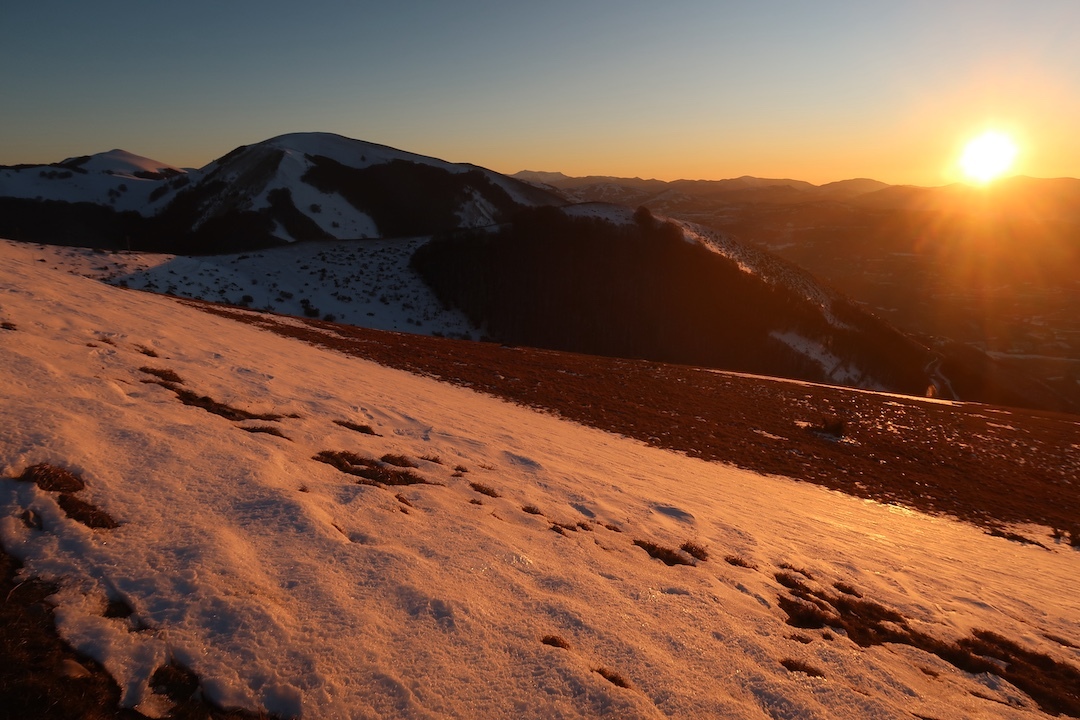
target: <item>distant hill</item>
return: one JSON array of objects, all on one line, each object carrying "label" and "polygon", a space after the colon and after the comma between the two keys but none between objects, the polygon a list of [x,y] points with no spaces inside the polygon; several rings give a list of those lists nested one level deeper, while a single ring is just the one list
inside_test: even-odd
[{"label": "distant hill", "polygon": [[887,188],[887,184],[872,179],[853,179],[817,186],[801,180],[760,178],[749,176],[720,180],[686,180],[664,181],[654,179],[626,178],[603,176],[570,177],[560,172],[521,171],[512,177],[557,190],[569,199],[579,202],[621,202],[625,204],[646,204],[656,209],[669,210],[672,203],[717,202],[744,203],[782,203],[817,201],[831,199],[845,199]]},{"label": "distant hill", "polygon": [[215,253],[263,247],[301,240],[380,238],[424,235],[452,229],[491,225],[518,207],[564,203],[561,198],[528,184],[475,166],[449,163],[379,145],[319,132],[284,135],[253,145],[240,147],[200,169],[188,172],[121,151],[74,159],[55,165],[0,168],[0,236],[52,242],[64,235],[70,243],[137,248],[180,253]]}]

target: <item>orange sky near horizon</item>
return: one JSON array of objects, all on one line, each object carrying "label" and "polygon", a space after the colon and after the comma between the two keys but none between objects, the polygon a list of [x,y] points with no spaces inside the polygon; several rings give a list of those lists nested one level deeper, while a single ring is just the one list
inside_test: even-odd
[{"label": "orange sky near horizon", "polygon": [[313,0],[302,7],[282,0],[145,4],[107,0],[103,3],[17,4],[2,11],[6,27],[17,29],[0,48],[0,164],[41,163],[118,148],[184,167],[200,167],[236,147],[290,132],[325,131],[508,173],[524,169],[663,179],[722,179],[745,175],[803,180],[819,184],[862,176],[889,183],[935,186],[964,180],[958,162],[965,143],[989,128],[1011,135],[1020,149],[1010,173],[1040,177],[1080,176],[1080,42],[1080,1],[975,0],[888,2],[881,0],[769,0],[747,5],[688,0],[662,5],[639,0],[558,0],[530,5],[474,0],[451,4],[413,0],[382,6]]}]

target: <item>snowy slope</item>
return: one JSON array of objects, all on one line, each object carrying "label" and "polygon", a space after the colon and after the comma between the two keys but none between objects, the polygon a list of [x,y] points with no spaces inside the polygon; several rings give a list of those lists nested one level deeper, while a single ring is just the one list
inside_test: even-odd
[{"label": "snowy slope", "polygon": [[[431,205],[446,201],[455,203],[457,219],[451,227],[484,227],[499,221],[500,213],[483,182],[504,193],[509,202],[526,206],[562,202],[557,196],[478,166],[454,163],[328,133],[292,133],[238,148],[201,169],[205,189],[194,188],[195,195],[200,197],[192,224],[196,227],[227,212],[264,213],[275,219],[272,237],[286,241],[314,239],[310,236],[297,237],[282,219],[281,209],[273,204],[274,193],[288,192],[289,213],[317,226],[321,239],[349,239],[397,236],[391,227],[379,227],[378,221],[364,210],[367,205],[377,206],[387,199],[378,191],[361,191],[358,172],[395,163],[400,173],[421,172],[401,168],[418,167],[429,168],[414,185],[423,188],[433,173],[463,176],[472,172],[481,185],[464,180],[464,188],[434,187],[433,194],[451,193],[453,198],[425,197],[425,203]],[[322,182],[312,180],[312,173],[324,169]],[[325,172],[327,164],[337,169],[329,178]],[[413,207],[410,212],[426,212]]]},{"label": "snowy slope", "polygon": [[[1080,611],[1074,583],[1079,555],[1068,549],[1016,545],[964,524],[852,498],[812,486],[661,451],[458,388],[343,356],[187,308],[174,299],[112,288],[40,262],[26,246],[0,245],[0,392],[6,427],[0,438],[0,476],[12,479],[37,462],[78,472],[88,484],[78,495],[118,520],[119,528],[91,530],[64,514],[57,493],[11,479],[0,480],[0,542],[35,574],[60,581],[57,614],[60,632],[77,648],[102,661],[121,684],[125,703],[153,716],[168,708],[145,684],[152,670],[170,660],[193,668],[213,701],[314,718],[558,717],[907,718],[1018,718],[1044,716],[1029,696],[991,672],[966,673],[933,654],[897,643],[860,648],[841,631],[798,630],[785,623],[783,576],[828,589],[837,582],[903,615],[917,630],[949,642],[986,627],[1061,662],[1080,663],[1080,651],[1052,638],[1075,640]],[[342,449],[364,456],[405,455],[428,485],[368,486],[312,456]],[[252,412],[286,415],[276,420],[231,420],[185,404],[141,368],[175,371],[189,391]],[[709,559],[678,567],[651,558],[635,539],[674,548],[689,540],[709,549]],[[124,600],[135,612],[128,620],[102,617],[107,600]],[[368,424],[378,435],[356,433],[334,421]],[[28,508],[43,521],[39,531],[19,519]],[[272,425],[289,439],[242,430]],[[792,660],[824,673],[812,678]],[[728,555],[754,568],[725,563]]]},{"label": "snowy slope", "polygon": [[187,171],[120,150],[69,159],[52,165],[0,167],[0,195],[9,216],[0,218],[4,233],[26,239],[51,241],[58,229],[56,215],[40,202],[89,203],[118,211],[135,211],[147,219],[141,223],[127,217],[118,230],[118,217],[81,207],[62,207],[61,216],[97,244],[113,247],[137,247],[206,254],[306,240],[396,238],[493,225],[518,208],[565,202],[557,194],[470,164],[454,163],[328,133],[287,134],[237,148],[200,169]]},{"label": "snowy slope", "polygon": [[119,211],[132,211],[151,216],[159,208],[150,201],[150,194],[168,180],[188,175],[185,170],[122,150],[116,150],[70,159],[51,165],[11,167],[0,167],[0,197],[52,200],[74,203],[87,202],[110,207]]},{"label": "snowy slope", "polygon": [[316,317],[373,329],[474,338],[482,334],[458,311],[445,309],[408,263],[414,249],[426,239],[307,242],[249,253],[195,257],[133,252],[100,252],[82,248],[24,244],[0,239],[0,244],[10,256],[45,260],[47,267],[101,280],[123,287],[255,308],[290,315]]}]

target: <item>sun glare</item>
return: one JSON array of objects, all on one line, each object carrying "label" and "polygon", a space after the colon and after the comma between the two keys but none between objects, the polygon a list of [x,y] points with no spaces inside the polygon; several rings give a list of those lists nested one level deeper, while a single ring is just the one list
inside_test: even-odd
[{"label": "sun glare", "polygon": [[1008,135],[995,131],[987,131],[967,142],[960,160],[960,165],[966,177],[981,184],[987,183],[1005,173],[1011,166],[1018,152],[1016,145]]}]

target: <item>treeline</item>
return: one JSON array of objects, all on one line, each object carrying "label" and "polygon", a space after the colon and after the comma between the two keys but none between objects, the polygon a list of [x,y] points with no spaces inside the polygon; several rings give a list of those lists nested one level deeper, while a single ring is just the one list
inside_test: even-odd
[{"label": "treeline", "polygon": [[[411,263],[446,306],[459,308],[491,337],[502,342],[612,356],[650,359],[826,381],[821,365],[770,337],[770,332],[791,330],[846,354],[859,367],[864,353],[857,335],[830,326],[820,311],[791,287],[769,284],[701,245],[686,241],[679,226],[656,220],[642,207],[631,224],[619,225],[599,219],[570,217],[555,207],[519,210],[511,222],[496,232],[466,231],[438,236],[415,252]],[[874,367],[871,373],[887,382],[918,376],[919,392],[926,388],[920,372],[887,360],[886,368]]]}]

